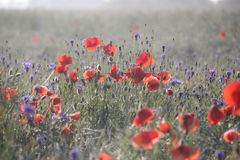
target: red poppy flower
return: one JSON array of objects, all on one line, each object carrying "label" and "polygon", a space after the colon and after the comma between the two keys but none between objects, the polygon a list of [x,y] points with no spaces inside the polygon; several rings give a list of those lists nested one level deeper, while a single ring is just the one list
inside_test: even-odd
[{"label": "red poppy flower", "polygon": [[103,83],[105,80],[107,76],[108,75],[99,73],[98,75],[97,73],[97,78],[98,82]]},{"label": "red poppy flower", "polygon": [[103,152],[99,154],[98,159],[99,160],[112,160],[112,157],[108,154]]},{"label": "red poppy flower", "polygon": [[58,97],[56,94],[50,91],[47,93],[47,95],[50,99],[54,99],[54,98]]},{"label": "red poppy flower", "polygon": [[152,76],[149,77],[144,80],[145,82],[145,84],[148,90],[151,91],[158,90],[160,87],[160,82],[156,77]]},{"label": "red poppy flower", "polygon": [[114,46],[112,43],[108,43],[110,44],[106,44],[102,46],[103,51],[106,55],[111,56],[113,56],[115,54],[116,50],[115,44]]},{"label": "red poppy flower", "polygon": [[171,150],[171,153],[172,159],[177,160],[196,160],[198,159],[200,155],[200,151],[197,149],[195,149],[185,144],[182,144],[178,146]]},{"label": "red poppy flower", "polygon": [[26,118],[22,118],[18,120],[19,123],[26,124],[28,123],[28,119]]},{"label": "red poppy flower", "polygon": [[41,36],[37,34],[35,35],[33,35],[32,38],[32,42],[35,43],[39,43],[41,39]]},{"label": "red poppy flower", "polygon": [[43,121],[44,117],[44,115],[40,114],[35,114],[34,116],[34,120],[33,121],[35,125],[42,121]]},{"label": "red poppy flower", "polygon": [[169,96],[173,94],[173,89],[171,88],[167,88],[165,91],[165,95]]},{"label": "red poppy flower", "polygon": [[109,75],[117,81],[122,80],[122,78],[119,74],[117,70],[117,68],[115,64],[112,64],[112,67],[110,71]]},{"label": "red poppy flower", "polygon": [[94,78],[97,72],[95,69],[89,69],[85,71],[83,75],[83,79],[87,79],[86,80]]},{"label": "red poppy flower", "polygon": [[61,99],[58,97],[57,97],[53,99],[53,104],[55,105],[59,105],[61,103]]},{"label": "red poppy flower", "polygon": [[144,85],[146,83],[148,78],[152,76],[154,76],[155,77],[152,72],[145,72],[145,76],[143,80]]},{"label": "red poppy flower", "polygon": [[67,69],[65,65],[59,64],[55,67],[55,72],[59,74],[64,73],[68,72],[67,71]]},{"label": "red poppy flower", "polygon": [[195,117],[194,113],[180,113],[178,116],[178,121],[182,128],[184,133],[187,134],[188,132],[192,132],[196,131],[200,123],[198,119]]},{"label": "red poppy flower", "polygon": [[23,102],[19,103],[19,106],[18,106],[21,112],[21,114],[26,114],[33,113],[35,108],[35,106],[34,106],[30,103],[21,103]]},{"label": "red poppy flower", "polygon": [[228,143],[232,143],[237,140],[240,139],[240,133],[235,130],[236,129],[231,129],[227,131],[226,131],[223,136],[224,141]]},{"label": "red poppy flower", "polygon": [[72,120],[76,120],[80,119],[80,112],[75,112],[71,114],[70,113],[70,117]]},{"label": "red poppy flower", "polygon": [[136,85],[144,79],[145,75],[145,73],[141,67],[137,66],[136,67],[130,68],[126,70],[124,74],[125,74],[125,75],[128,79],[132,79],[135,85]]},{"label": "red poppy flower", "polygon": [[61,106],[59,105],[54,105],[53,107],[51,106],[48,107],[49,110],[56,115],[59,115],[61,112]]},{"label": "red poppy flower", "polygon": [[154,75],[155,76],[160,80],[161,80],[161,83],[166,84],[171,80],[171,76],[169,72],[166,70],[163,71]]},{"label": "red poppy flower", "polygon": [[134,31],[138,31],[140,28],[140,26],[136,24],[133,24],[131,27],[132,30]]},{"label": "red poppy flower", "polygon": [[153,64],[154,61],[151,53],[149,52],[143,51],[145,52],[140,53],[137,58],[135,62],[136,64],[137,65],[138,65],[144,68],[148,66]]},{"label": "red poppy flower", "polygon": [[158,126],[159,130],[163,133],[168,133],[170,131],[171,127],[171,126],[167,121],[163,120],[162,120]]},{"label": "red poppy flower", "polygon": [[66,66],[72,64],[72,59],[71,55],[64,53],[62,53],[62,54],[58,56],[58,60],[59,64],[64,65],[62,66]]},{"label": "red poppy flower", "polygon": [[229,105],[236,106],[240,105],[240,81],[233,81],[229,83],[224,87],[223,92],[223,98],[225,102]]},{"label": "red poppy flower", "polygon": [[37,86],[33,86],[32,91],[32,92],[37,94],[39,96],[47,95],[49,91],[49,90],[46,86],[42,86],[36,85]]},{"label": "red poppy flower", "polygon": [[67,125],[65,125],[62,129],[62,134],[67,135],[69,135],[71,132],[71,128]]},{"label": "red poppy flower", "polygon": [[214,125],[219,124],[217,123],[225,117],[225,116],[224,112],[219,109],[216,105],[213,105],[210,109],[207,116],[208,121],[210,125]]},{"label": "red poppy flower", "polygon": [[12,96],[16,95],[17,93],[16,89],[8,88],[6,88],[5,91],[5,98],[6,100],[10,100]]},{"label": "red poppy flower", "polygon": [[232,113],[233,116],[240,116],[240,105],[236,106],[234,106]]},{"label": "red poppy flower", "polygon": [[70,71],[68,75],[68,77],[72,82],[76,82],[78,80],[77,73],[75,69],[74,69]]},{"label": "red poppy flower", "polygon": [[222,112],[226,114],[227,115],[231,115],[234,108],[233,106],[229,105],[223,107],[219,110]]},{"label": "red poppy flower", "polygon": [[95,78],[97,80],[101,83],[103,83],[105,81],[106,75],[104,74],[102,74],[98,72],[94,69],[89,69],[85,71],[83,75],[83,79],[88,80]]},{"label": "red poppy flower", "polygon": [[141,148],[142,146],[145,150],[149,150],[152,149],[153,144],[155,144],[158,140],[160,136],[160,133],[156,130],[146,130],[142,131],[139,131],[141,132],[135,135],[131,138],[131,142],[133,146],[133,147],[137,148]]},{"label": "red poppy flower", "polygon": [[37,98],[33,98],[33,99],[30,103],[30,105],[34,106],[34,108],[37,108],[39,103],[38,99]]},{"label": "red poppy flower", "polygon": [[96,37],[89,37],[91,38],[86,38],[84,41],[84,46],[89,52],[94,51],[95,51],[97,47],[101,44],[101,39],[100,39]]},{"label": "red poppy flower", "polygon": [[222,31],[222,32],[219,33],[219,37],[221,40],[225,40],[226,34],[226,33]]},{"label": "red poppy flower", "polygon": [[240,105],[232,106],[233,105],[229,105],[222,107],[220,110],[225,113],[226,113],[226,115],[240,116]]},{"label": "red poppy flower", "polygon": [[133,123],[134,126],[143,126],[147,123],[152,122],[154,118],[154,113],[152,109],[150,108],[144,108],[140,110],[134,118]]}]

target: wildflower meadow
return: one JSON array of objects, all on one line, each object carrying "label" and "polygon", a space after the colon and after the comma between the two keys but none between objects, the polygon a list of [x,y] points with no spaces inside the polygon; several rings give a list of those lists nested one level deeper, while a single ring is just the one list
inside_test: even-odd
[{"label": "wildflower meadow", "polygon": [[240,12],[216,9],[209,11],[202,11],[182,10],[166,12],[162,11],[96,11],[25,11],[0,11],[0,160],[30,160],[34,159],[45,160],[149,160],[240,160],[240,154],[240,20]]}]

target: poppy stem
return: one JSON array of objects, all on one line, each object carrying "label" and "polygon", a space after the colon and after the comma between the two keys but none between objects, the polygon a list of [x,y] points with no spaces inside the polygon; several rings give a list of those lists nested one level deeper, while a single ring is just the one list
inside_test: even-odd
[{"label": "poppy stem", "polygon": [[53,70],[48,77],[41,85],[42,85],[46,84],[54,73],[54,70]]}]

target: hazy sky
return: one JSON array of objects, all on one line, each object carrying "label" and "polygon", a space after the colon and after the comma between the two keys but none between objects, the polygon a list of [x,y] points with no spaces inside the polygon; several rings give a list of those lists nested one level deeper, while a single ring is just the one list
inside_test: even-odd
[{"label": "hazy sky", "polygon": [[64,6],[67,5],[68,7],[72,5],[73,7],[75,4],[80,8],[90,8],[100,6],[98,5],[103,4],[108,2],[111,0],[0,0],[0,8],[7,9],[24,9],[33,7],[53,8],[54,5],[56,5],[59,7],[60,5]]},{"label": "hazy sky", "polygon": [[[25,9],[34,7],[53,8],[54,4],[58,4],[59,6],[61,3],[72,2],[67,4],[72,4],[77,3],[77,5],[72,5],[72,6],[80,8],[95,8],[101,6],[102,4],[110,2],[112,0],[0,0],[0,8],[5,9]],[[208,0],[211,1],[217,4],[218,1],[222,1],[220,0]],[[67,7],[71,7],[70,5]],[[65,6],[65,5],[66,4],[62,5]]]}]

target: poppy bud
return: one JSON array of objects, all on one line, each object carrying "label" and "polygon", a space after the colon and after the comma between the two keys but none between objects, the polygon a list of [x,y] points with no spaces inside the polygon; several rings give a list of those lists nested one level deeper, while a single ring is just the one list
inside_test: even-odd
[{"label": "poppy bud", "polygon": [[172,95],[173,94],[173,90],[170,88],[169,88],[165,90],[165,94],[168,96]]},{"label": "poppy bud", "polygon": [[33,82],[34,78],[34,76],[32,74],[29,78],[31,83]]},{"label": "poppy bud", "polygon": [[20,73],[16,73],[15,77],[19,77],[23,74]]},{"label": "poppy bud", "polygon": [[48,96],[45,95],[41,97],[41,100],[43,100]]},{"label": "poppy bud", "polygon": [[77,93],[80,94],[82,90],[83,89],[77,89]]},{"label": "poppy bud", "polygon": [[74,41],[74,40],[70,40],[70,43],[73,47]]},{"label": "poppy bud", "polygon": [[13,72],[11,68],[9,71],[9,75],[12,75]]},{"label": "poppy bud", "polygon": [[167,47],[163,46],[162,47],[163,54],[165,52],[165,48]]},{"label": "poppy bud", "polygon": [[237,78],[240,78],[240,72],[237,72]]},{"label": "poppy bud", "polygon": [[109,57],[108,58],[108,62],[111,64],[113,61],[113,57],[111,56]]},{"label": "poppy bud", "polygon": [[98,63],[97,67],[96,67],[99,72],[100,72],[102,68]]}]

